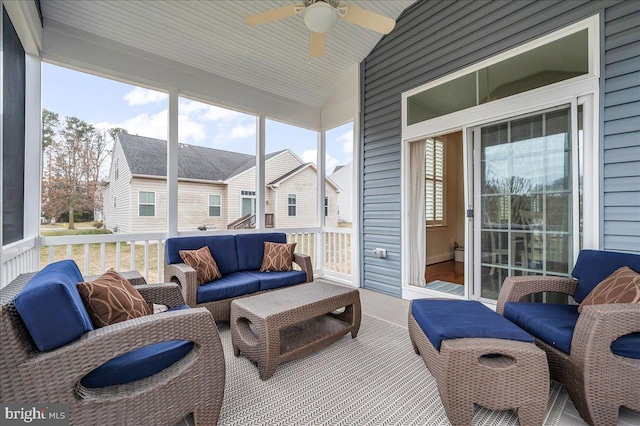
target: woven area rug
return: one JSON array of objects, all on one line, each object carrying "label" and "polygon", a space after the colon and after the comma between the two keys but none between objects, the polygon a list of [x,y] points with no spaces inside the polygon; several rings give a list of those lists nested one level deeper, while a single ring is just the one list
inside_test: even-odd
[{"label": "woven area rug", "polygon": [[[280,365],[273,376],[265,382],[259,379],[257,367],[245,358],[233,356],[229,326],[225,323],[219,325],[225,353],[227,374],[225,395],[219,425],[420,425],[450,425],[441,403],[435,381],[429,373],[420,356],[413,351],[406,328],[363,314],[361,328],[355,340],[350,335],[312,355]],[[495,412],[477,406],[473,425],[518,425],[514,410]],[[552,382],[547,415],[545,425],[557,425],[567,399],[566,390],[560,384]]]}]

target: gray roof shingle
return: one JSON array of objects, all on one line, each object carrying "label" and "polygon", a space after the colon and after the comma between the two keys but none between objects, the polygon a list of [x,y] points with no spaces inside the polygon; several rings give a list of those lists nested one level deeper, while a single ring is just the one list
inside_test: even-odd
[{"label": "gray roof shingle", "polygon": [[[178,165],[178,178],[214,181],[226,180],[255,166],[255,156],[251,155],[180,143]],[[118,133],[118,138],[120,142],[132,174],[136,175],[159,176],[166,177],[166,168],[167,142],[163,140],[122,133]],[[267,155],[266,160],[272,157],[284,151],[279,151]]]}]

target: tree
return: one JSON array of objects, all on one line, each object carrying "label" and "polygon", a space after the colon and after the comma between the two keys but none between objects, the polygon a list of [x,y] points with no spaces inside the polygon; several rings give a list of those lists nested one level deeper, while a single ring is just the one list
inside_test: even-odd
[{"label": "tree", "polygon": [[74,210],[91,211],[100,208],[100,200],[96,195],[100,184],[101,172],[102,167],[109,152],[107,135],[110,131],[101,131],[90,124],[76,117],[65,117],[63,126],[58,125],[57,115],[44,109],[43,114],[43,139],[47,136],[47,146],[45,150],[45,167],[43,171],[42,194],[42,204],[45,214],[56,219],[65,212],[69,213],[69,229],[74,229],[74,218],[73,214]]}]

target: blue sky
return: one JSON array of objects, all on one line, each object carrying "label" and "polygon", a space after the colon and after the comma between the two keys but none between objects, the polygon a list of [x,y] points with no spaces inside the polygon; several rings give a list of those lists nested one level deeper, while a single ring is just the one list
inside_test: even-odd
[{"label": "blue sky", "polygon": [[[59,114],[61,119],[66,116],[75,116],[100,128],[123,127],[133,134],[167,140],[167,94],[134,86],[49,64],[44,63],[42,75],[42,107]],[[186,99],[179,98],[179,142],[244,153],[255,154],[256,120],[253,116]],[[315,132],[267,119],[266,138],[266,153],[289,148],[306,162],[317,162],[317,137]],[[327,147],[326,170],[329,175],[336,166],[352,162],[352,123],[348,124],[327,131]]]}]

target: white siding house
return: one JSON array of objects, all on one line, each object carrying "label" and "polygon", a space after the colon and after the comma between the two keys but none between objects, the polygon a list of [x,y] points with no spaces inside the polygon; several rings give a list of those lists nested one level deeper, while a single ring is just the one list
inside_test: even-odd
[{"label": "white siding house", "polygon": [[[255,156],[189,145],[181,144],[179,152],[178,197],[178,231],[194,231],[200,228],[213,229],[225,229],[236,224],[242,217],[248,222],[255,221]],[[133,233],[165,231],[167,226],[166,141],[121,133],[117,135],[108,182],[103,194],[105,228],[115,232]],[[316,202],[317,184],[317,167],[311,163],[305,163],[290,150],[284,150],[266,155],[265,163],[266,199],[265,213],[267,226],[284,227],[303,227],[316,226],[318,222]],[[337,226],[337,197],[340,190],[336,184],[327,178],[325,188],[327,206],[325,219],[327,226]],[[289,208],[290,198],[295,198],[296,205]]]},{"label": "white siding house", "polygon": [[341,191],[337,196],[338,214],[338,221],[341,222],[351,223],[353,219],[352,207],[353,203],[353,162],[343,166],[337,166],[329,177],[340,187]]}]

